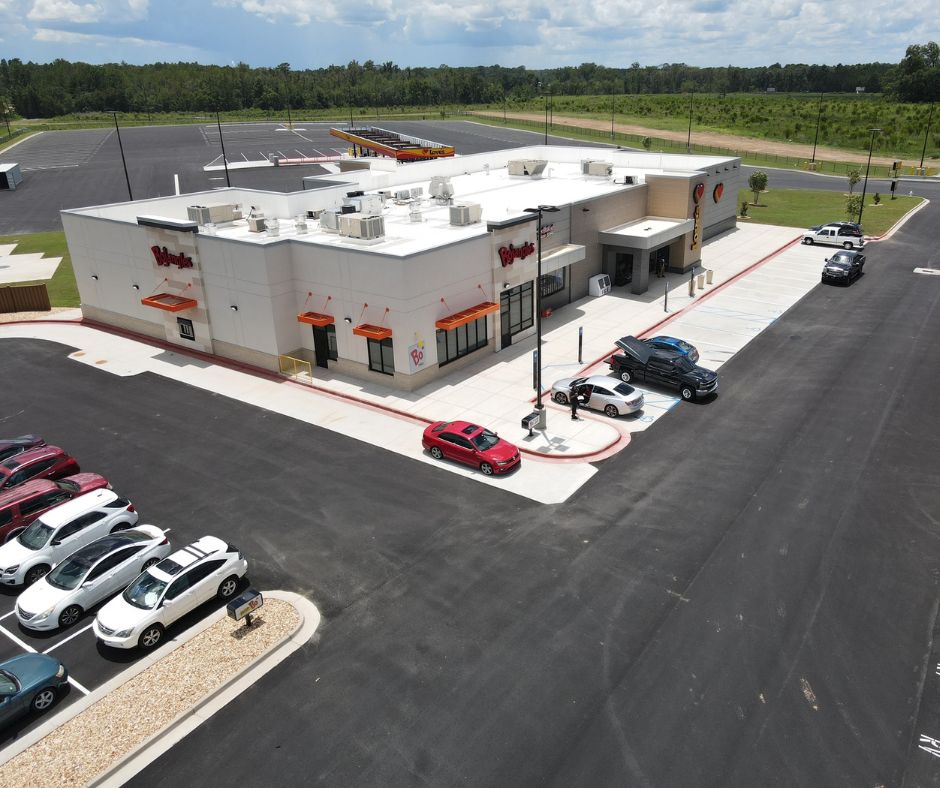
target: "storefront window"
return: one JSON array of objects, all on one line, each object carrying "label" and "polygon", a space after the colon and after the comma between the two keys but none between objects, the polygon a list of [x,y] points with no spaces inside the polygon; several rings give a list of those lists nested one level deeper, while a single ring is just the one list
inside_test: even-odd
[{"label": "storefront window", "polygon": [[394,368],[393,347],[392,338],[381,340],[368,339],[369,370],[376,371],[390,375],[394,374]]},{"label": "storefront window", "polygon": [[436,333],[438,361],[439,366],[443,366],[478,349],[487,346],[488,341],[486,317],[484,316],[462,326],[449,330],[438,329]]},{"label": "storefront window", "polygon": [[566,283],[566,273],[567,269],[563,268],[542,276],[540,282],[540,289],[542,298],[564,290]]}]

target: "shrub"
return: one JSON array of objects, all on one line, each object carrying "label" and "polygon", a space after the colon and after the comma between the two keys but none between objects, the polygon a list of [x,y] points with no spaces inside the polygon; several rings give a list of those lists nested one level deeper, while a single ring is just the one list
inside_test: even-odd
[{"label": "shrub", "polygon": [[754,195],[754,204],[759,206],[759,198],[760,192],[765,191],[768,183],[768,177],[766,173],[762,171],[756,171],[751,174],[748,180],[748,186]]}]

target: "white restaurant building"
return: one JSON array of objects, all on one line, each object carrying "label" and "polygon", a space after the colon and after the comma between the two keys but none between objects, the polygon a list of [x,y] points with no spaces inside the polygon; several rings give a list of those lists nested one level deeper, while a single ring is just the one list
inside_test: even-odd
[{"label": "white restaurant building", "polygon": [[[586,147],[537,146],[402,165],[378,158],[342,161],[339,174],[306,178],[303,191],[286,193],[230,188],[64,211],[62,216],[85,318],[227,358],[278,371],[280,357],[304,358],[316,367],[413,391],[453,367],[530,337],[535,331],[535,287],[541,288],[543,310],[557,310],[596,291],[606,275],[613,287],[643,293],[657,264],[673,272],[690,271],[700,260],[702,241],[735,226],[736,200],[742,179],[739,158],[675,155]],[[537,283],[539,249],[537,206],[557,206],[557,212],[543,212],[541,228],[541,280]]]}]

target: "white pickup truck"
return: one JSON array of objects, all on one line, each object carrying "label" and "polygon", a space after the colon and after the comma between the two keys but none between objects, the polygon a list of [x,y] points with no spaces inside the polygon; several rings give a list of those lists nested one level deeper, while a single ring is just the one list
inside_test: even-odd
[{"label": "white pickup truck", "polygon": [[839,246],[847,249],[864,248],[865,240],[857,225],[846,223],[834,223],[812,227],[804,232],[802,242],[807,245],[820,244]]}]

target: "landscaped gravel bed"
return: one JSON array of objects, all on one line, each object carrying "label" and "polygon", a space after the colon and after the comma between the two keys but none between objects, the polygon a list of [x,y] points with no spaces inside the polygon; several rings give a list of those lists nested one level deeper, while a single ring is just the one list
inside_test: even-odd
[{"label": "landscaped gravel bed", "polygon": [[251,628],[225,617],[177,648],[162,659],[122,685],[4,765],[0,771],[0,785],[22,787],[83,786],[133,750],[293,633],[301,619],[292,604],[267,597],[263,608],[254,615]]}]

